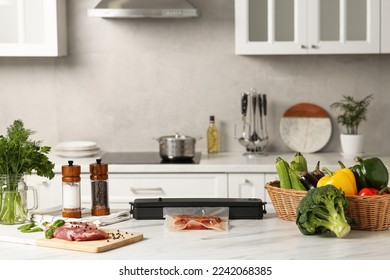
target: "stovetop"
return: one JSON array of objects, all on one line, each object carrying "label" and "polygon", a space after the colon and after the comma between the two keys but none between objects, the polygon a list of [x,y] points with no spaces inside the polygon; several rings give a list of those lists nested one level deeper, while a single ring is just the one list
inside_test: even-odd
[{"label": "stovetop", "polygon": [[201,159],[201,153],[195,153],[194,158],[190,159],[163,160],[158,152],[107,152],[102,155],[102,162],[109,164],[199,164]]}]

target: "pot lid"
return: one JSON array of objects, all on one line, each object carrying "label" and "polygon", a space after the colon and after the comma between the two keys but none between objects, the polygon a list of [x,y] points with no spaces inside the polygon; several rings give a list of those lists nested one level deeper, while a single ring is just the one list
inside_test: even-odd
[{"label": "pot lid", "polygon": [[173,135],[163,136],[158,139],[168,139],[181,140],[192,139],[196,139],[193,137],[184,135],[177,133]]}]

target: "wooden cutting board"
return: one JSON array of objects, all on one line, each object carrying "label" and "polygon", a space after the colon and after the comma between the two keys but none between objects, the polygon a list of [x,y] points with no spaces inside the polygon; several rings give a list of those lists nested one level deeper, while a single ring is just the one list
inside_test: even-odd
[{"label": "wooden cutting board", "polygon": [[143,240],[143,234],[134,232],[127,231],[109,230],[103,230],[108,233],[112,233],[121,237],[119,238],[112,238],[111,235],[109,239],[88,241],[69,241],[55,238],[49,239],[44,238],[36,240],[34,245],[39,246],[56,248],[87,252],[98,253],[103,252],[134,243]]},{"label": "wooden cutting board", "polygon": [[280,132],[282,140],[288,147],[294,151],[299,151],[305,153],[312,153],[320,150],[329,142],[332,132],[332,127],[331,120],[326,110],[316,104],[308,103],[298,103],[287,109],[282,118],[280,124]]}]

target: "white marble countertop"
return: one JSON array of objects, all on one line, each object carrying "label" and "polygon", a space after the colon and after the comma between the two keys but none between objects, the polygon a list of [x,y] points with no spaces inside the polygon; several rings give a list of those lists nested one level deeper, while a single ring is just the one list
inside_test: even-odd
[{"label": "white marble countertop", "polygon": [[[351,259],[389,259],[390,234],[389,230],[375,232],[354,230],[344,239],[338,239],[330,235],[308,236],[301,234],[294,222],[285,221],[280,219],[273,213],[267,213],[262,220],[231,220],[229,232],[205,231],[179,232],[171,232],[164,229],[163,220],[130,220],[107,227],[144,233],[144,241],[102,253],[86,253],[60,249],[47,248],[7,242],[0,242],[0,259],[6,260],[33,259],[67,260],[124,259],[153,260],[157,259],[166,260],[180,259],[184,260],[223,259],[239,259],[243,260],[258,259],[278,260],[303,259],[330,259],[334,260]],[[216,155],[203,154],[200,164],[182,165],[178,164],[172,165],[110,165],[109,172],[114,173],[130,173],[134,172],[145,173],[205,172],[218,173],[232,172],[261,173],[274,173],[276,156],[280,156],[287,160],[292,159],[293,153],[279,154],[275,153],[251,158],[245,157],[240,153],[221,153]],[[311,170],[319,159],[322,165],[332,170],[338,168],[337,160],[341,160],[348,166],[354,164],[353,159],[345,159],[338,153],[317,153],[305,155]],[[14,236],[19,234],[26,238],[38,238],[40,233],[22,234],[17,231],[15,226],[0,225],[0,236]],[[85,173],[89,171],[89,164],[95,161],[95,157],[75,159],[75,164],[80,164]],[[68,159],[52,156],[51,158],[56,165],[56,172],[60,173],[61,165],[67,164]],[[367,155],[363,157],[379,156],[388,166],[390,163],[390,157],[382,155]]]},{"label": "white marble countertop", "polygon": [[[211,154],[202,154],[201,159],[199,164],[109,164],[109,173],[276,173],[275,166],[276,158],[279,156],[288,161],[292,159],[294,153],[267,153],[257,156],[244,156],[243,153],[233,152],[227,153]],[[341,160],[347,167],[355,164],[352,158],[345,158],[339,153],[312,153],[304,155],[308,163],[309,169],[314,169],[317,161],[321,161],[321,167],[327,167],[331,170],[339,168],[338,160]],[[81,169],[83,173],[89,173],[89,164],[95,162],[96,157],[88,158],[73,158],[74,164],[81,165]],[[51,155],[50,158],[55,165],[55,173],[61,173],[61,165],[67,165],[70,159]],[[363,157],[379,156],[385,163],[390,165],[390,156],[384,155],[367,154]]]},{"label": "white marble countertop", "polygon": [[[312,236],[306,236],[301,234],[294,222],[281,220],[272,213],[267,213],[262,220],[230,220],[230,228],[228,232],[208,231],[192,231],[172,232],[165,229],[163,220],[131,220],[109,226],[111,228],[143,233],[145,240],[103,253],[87,253],[62,249],[49,248],[5,242],[0,242],[0,259],[5,260],[155,260],[230,260],[234,259],[241,260],[354,260],[362,259],[383,260],[390,260],[390,231],[367,231],[353,230],[343,239],[339,239],[329,234]],[[0,225],[0,236],[9,235],[22,235],[26,238],[34,238],[42,236],[42,233],[34,233],[26,234],[18,233],[15,226]]]}]

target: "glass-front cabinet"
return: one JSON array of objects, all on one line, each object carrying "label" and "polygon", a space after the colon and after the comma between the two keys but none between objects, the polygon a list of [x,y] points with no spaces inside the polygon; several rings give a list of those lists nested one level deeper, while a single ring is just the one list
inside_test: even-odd
[{"label": "glass-front cabinet", "polygon": [[236,54],[336,54],[359,53],[379,53],[380,45],[380,0],[235,0]]},{"label": "glass-front cabinet", "polygon": [[59,56],[66,55],[66,5],[65,0],[0,0],[0,56]]},{"label": "glass-front cabinet", "polygon": [[390,53],[390,1],[388,0],[382,0],[381,5],[381,52],[384,53]]}]

